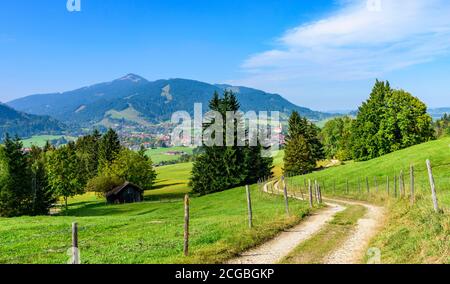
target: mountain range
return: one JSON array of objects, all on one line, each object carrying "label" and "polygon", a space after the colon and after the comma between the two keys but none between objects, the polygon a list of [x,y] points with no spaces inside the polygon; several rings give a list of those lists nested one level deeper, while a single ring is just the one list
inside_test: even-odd
[{"label": "mountain range", "polygon": [[97,126],[111,127],[115,125],[122,124],[138,127],[145,127],[169,121],[173,113],[177,111],[186,111],[193,115],[194,103],[202,103],[204,112],[208,110],[208,104],[214,92],[222,93],[226,90],[230,90],[235,93],[240,103],[242,111],[280,111],[285,118],[294,110],[312,120],[321,120],[334,116],[333,114],[325,113],[298,106],[288,101],[278,94],[271,94],[260,90],[244,87],[221,84],[215,85],[192,80],[176,79],[149,81],[140,76],[133,74],[129,74],[121,78],[109,82],[97,84],[68,92],[58,93],[33,95],[11,101],[8,105],[20,111],[36,115],[50,116],[68,125],[89,128]]},{"label": "mountain range", "polygon": [[0,103],[0,142],[4,137],[8,133],[14,136],[17,135],[21,137],[29,137],[36,134],[46,133],[47,134],[60,134],[66,127],[65,125],[58,121],[48,116],[44,116],[32,115],[17,111],[5,105]]}]

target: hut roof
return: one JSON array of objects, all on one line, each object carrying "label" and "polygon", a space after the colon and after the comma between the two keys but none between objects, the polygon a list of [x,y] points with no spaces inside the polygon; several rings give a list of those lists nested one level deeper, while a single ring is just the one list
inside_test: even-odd
[{"label": "hut roof", "polygon": [[106,193],[106,197],[119,194],[120,192],[129,186],[131,186],[140,191],[141,192],[145,191],[144,190],[138,186],[130,182],[125,182],[124,184],[117,187]]}]

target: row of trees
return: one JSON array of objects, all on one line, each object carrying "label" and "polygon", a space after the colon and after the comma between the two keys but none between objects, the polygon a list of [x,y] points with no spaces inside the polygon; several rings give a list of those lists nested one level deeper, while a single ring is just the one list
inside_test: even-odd
[{"label": "row of trees", "polygon": [[96,130],[90,135],[78,138],[77,142],[71,142],[66,145],[56,148],[49,144],[42,148],[33,147],[29,153],[24,152],[20,138],[11,139],[7,135],[4,146],[0,147],[0,216],[41,215],[48,214],[50,208],[58,199],[63,198],[67,210],[67,202],[68,198],[88,191],[92,191],[103,194],[126,181],[132,182],[145,189],[150,189],[156,176],[150,158],[145,156],[144,151],[134,152],[122,147],[117,133],[110,129],[106,134],[102,135]]},{"label": "row of trees", "polygon": [[[238,146],[237,140],[238,138],[237,132],[240,127],[244,127],[244,123],[243,118],[237,116],[234,120],[234,137],[235,141],[233,146],[222,146],[218,145],[201,147],[200,153],[196,158],[193,165],[192,176],[190,182],[194,192],[202,195],[225,190],[242,185],[256,183],[261,177],[268,177],[272,175],[272,158],[263,157],[261,154],[263,148],[259,141],[257,146],[249,146],[248,141],[245,141],[244,146]],[[226,91],[222,97],[215,93],[209,105],[210,109],[219,113],[224,119],[227,112],[238,112],[240,107],[236,97],[232,92]],[[218,138],[218,136],[223,136],[217,140],[226,141],[226,136],[227,131],[225,123],[222,130],[212,131],[211,137]],[[209,128],[217,121],[213,120],[203,125],[203,131],[209,131]]]},{"label": "row of trees", "polygon": [[327,122],[321,132],[320,136],[327,158],[336,158],[340,160],[347,160],[354,159],[359,161],[372,159],[395,151],[428,141],[435,138],[431,117],[427,113],[427,106],[417,98],[402,90],[391,89],[389,82],[376,81],[375,85],[369,98],[359,109],[356,119],[348,117],[337,118]]},{"label": "row of trees", "polygon": [[[336,118],[327,122],[321,131],[296,112],[291,113],[284,159],[285,164],[284,169],[285,174],[292,174],[299,175],[311,172],[316,168],[317,161],[323,158],[345,160],[353,159],[358,161],[367,160],[434,139],[435,130],[433,129],[431,117],[427,113],[427,108],[425,104],[405,91],[392,89],[389,83],[377,80],[368,100],[361,105],[355,119],[348,116]],[[446,116],[436,123],[439,133],[444,132],[450,121],[450,117]]]}]

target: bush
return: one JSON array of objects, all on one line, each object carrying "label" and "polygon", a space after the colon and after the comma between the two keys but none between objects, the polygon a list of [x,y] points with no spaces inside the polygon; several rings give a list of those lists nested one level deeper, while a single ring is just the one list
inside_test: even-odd
[{"label": "bush", "polygon": [[89,180],[86,186],[86,191],[90,192],[94,192],[98,194],[97,195],[101,196],[105,196],[105,194],[118,186],[124,184],[125,180],[117,176],[114,176],[100,175]]},{"label": "bush", "polygon": [[119,153],[117,157],[110,166],[105,167],[100,175],[109,176],[115,176],[125,181],[131,182],[144,189],[151,189],[154,181],[156,177],[156,173],[153,168],[153,164],[150,158],[146,157],[143,153],[137,153],[128,149],[124,149]]}]

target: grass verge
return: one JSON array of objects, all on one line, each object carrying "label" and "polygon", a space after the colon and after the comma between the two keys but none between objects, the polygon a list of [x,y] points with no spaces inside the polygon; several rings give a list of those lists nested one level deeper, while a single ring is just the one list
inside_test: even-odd
[{"label": "grass verge", "polygon": [[388,205],[389,211],[385,226],[377,236],[372,241],[370,246],[381,249],[381,263],[392,264],[450,264],[450,218],[449,211],[437,214],[432,209],[427,199],[419,198],[415,206],[410,206],[408,201],[403,200],[397,201],[391,201]]}]

